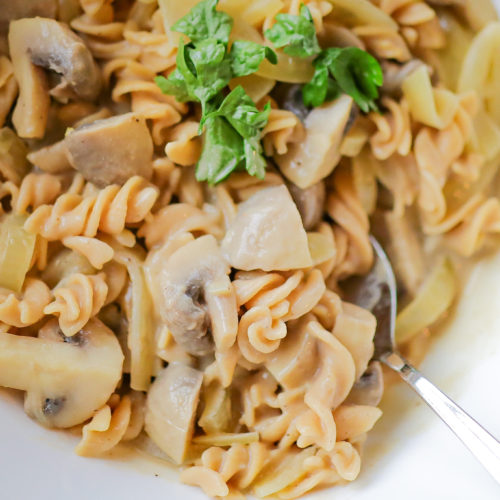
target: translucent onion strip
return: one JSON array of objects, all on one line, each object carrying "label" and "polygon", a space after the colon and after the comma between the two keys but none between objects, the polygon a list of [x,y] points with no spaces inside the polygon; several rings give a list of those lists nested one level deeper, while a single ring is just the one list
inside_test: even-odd
[{"label": "translucent onion strip", "polygon": [[0,287],[8,288],[16,292],[21,292],[25,278],[31,264],[35,247],[36,239],[36,235],[31,234],[26,232],[23,227],[26,217],[19,215],[10,214],[4,217],[0,224]]},{"label": "translucent onion strip", "polygon": [[398,315],[396,321],[396,343],[403,343],[408,341],[419,332],[432,324],[442,316],[451,305],[456,294],[458,285],[456,280],[453,266],[450,260],[445,258],[435,267],[423,284],[414,300],[407,305]]},{"label": "translucent onion strip", "polygon": [[147,288],[142,268],[142,260],[132,251],[115,247],[115,260],[127,268],[132,287],[131,306],[131,311],[129,320],[128,345],[131,355],[131,378],[130,385],[132,389],[142,391],[148,390],[154,368],[154,328],[152,322],[152,301]]},{"label": "translucent onion strip", "polygon": [[246,433],[226,433],[198,436],[193,439],[193,443],[200,445],[217,446],[230,446],[234,444],[248,444],[259,441],[259,436],[258,432],[248,432]]}]

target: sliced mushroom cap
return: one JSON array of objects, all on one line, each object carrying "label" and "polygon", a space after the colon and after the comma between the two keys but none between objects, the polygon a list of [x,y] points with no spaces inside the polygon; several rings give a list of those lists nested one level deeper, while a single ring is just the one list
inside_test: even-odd
[{"label": "sliced mushroom cap", "polygon": [[104,187],[110,184],[124,184],[129,178],[138,175],[150,180],[152,172],[153,142],[144,117],[132,113],[129,113],[97,121],[90,124],[81,126],[67,135],[64,141],[68,154],[69,161],[74,168],[81,172],[86,179],[100,187]]},{"label": "sliced mushroom cap", "polygon": [[180,464],[184,461],[187,449],[193,435],[195,418],[199,400],[199,395],[204,373],[180,363],[171,363],[163,370],[150,387],[147,398],[145,421],[145,429],[147,433],[157,446],[177,463]]},{"label": "sliced mushroom cap", "polygon": [[323,216],[326,193],[325,185],[323,181],[321,181],[305,189],[302,189],[292,183],[289,184],[289,191],[300,213],[305,230],[312,230],[321,220]]},{"label": "sliced mushroom cap", "polygon": [[60,94],[62,86],[69,89],[80,98],[93,101],[98,95],[101,87],[100,71],[93,58],[91,53],[82,40],[65,25],[51,19],[36,17],[16,20],[10,23],[9,34],[9,46],[15,74],[20,90],[19,98],[13,114],[13,121],[19,136],[27,138],[42,138],[45,131],[50,101],[47,76],[41,68],[49,69],[61,75],[62,82],[58,89]]},{"label": "sliced mushroom cap", "polygon": [[353,102],[351,97],[344,95],[336,100],[311,111],[304,122],[306,133],[304,141],[290,145],[287,153],[283,155],[275,155],[274,159],[285,177],[299,187],[305,189],[320,181],[331,173],[340,160],[340,146],[350,115]]},{"label": "sliced mushroom cap", "polygon": [[61,334],[55,319],[50,321],[40,330],[38,338],[15,335],[4,333],[0,334],[0,386],[18,389],[26,391],[25,402],[25,412],[47,427],[70,427],[81,423],[90,418],[96,410],[106,403],[120,379],[122,373],[123,355],[118,341],[112,332],[97,319],[93,319],[75,336],[68,338]]},{"label": "sliced mushroom cap", "polygon": [[239,205],[237,214],[229,226],[222,244],[222,249],[226,257],[232,266],[238,269],[247,271],[261,269],[265,271],[278,270],[289,270],[310,267],[312,263],[306,235],[299,212],[286,186],[282,185],[261,190]]},{"label": "sliced mushroom cap", "polygon": [[152,291],[157,301],[162,319],[171,331],[177,343],[191,354],[200,356],[210,353],[214,348],[214,340],[218,350],[224,351],[233,345],[236,338],[238,321],[236,299],[229,276],[230,267],[223,257],[214,236],[206,235],[190,242],[173,253],[167,260],[157,259],[148,264]]}]

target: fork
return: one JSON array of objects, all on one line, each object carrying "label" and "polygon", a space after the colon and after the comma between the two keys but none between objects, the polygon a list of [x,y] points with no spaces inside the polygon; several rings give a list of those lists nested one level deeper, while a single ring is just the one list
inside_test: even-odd
[{"label": "fork", "polygon": [[470,416],[417,370],[398,352],[395,341],[395,327],[397,304],[396,282],[390,261],[375,237],[369,236],[374,250],[374,263],[370,272],[364,276],[348,278],[344,283],[345,299],[371,311],[378,321],[374,339],[375,348],[373,359],[378,360],[401,376],[418,394],[455,434],[500,485],[500,443]]}]

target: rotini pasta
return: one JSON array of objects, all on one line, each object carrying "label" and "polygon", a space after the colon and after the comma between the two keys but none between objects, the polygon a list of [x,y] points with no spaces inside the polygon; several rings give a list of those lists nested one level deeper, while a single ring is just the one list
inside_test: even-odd
[{"label": "rotini pasta", "polygon": [[27,278],[24,284],[23,290],[19,297],[10,290],[2,289],[1,295],[0,312],[0,320],[5,324],[18,327],[25,327],[34,324],[42,318],[44,313],[44,307],[51,301],[50,291],[46,284],[41,280],[32,278]]},{"label": "rotini pasta", "polygon": [[141,177],[132,177],[123,187],[112,185],[95,193],[83,194],[65,193],[58,197],[53,205],[44,205],[37,208],[28,218],[25,225],[27,231],[40,235],[50,240],[60,239],[69,236],[79,236],[94,237],[100,231],[110,234],[120,234],[124,229],[126,224],[134,224],[142,221],[150,211],[158,196],[157,188],[147,185]]},{"label": "rotini pasta", "polygon": [[105,303],[108,291],[108,287],[102,274],[93,276],[88,276],[81,274],[74,274],[62,281],[54,291],[54,301],[44,308],[44,313],[58,316],[59,325],[65,336],[72,336],[79,332],[91,318],[97,314]]}]

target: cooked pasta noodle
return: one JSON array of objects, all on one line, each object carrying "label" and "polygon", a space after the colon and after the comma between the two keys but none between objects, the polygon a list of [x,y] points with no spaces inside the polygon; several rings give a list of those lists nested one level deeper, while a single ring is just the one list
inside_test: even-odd
[{"label": "cooked pasta noodle", "polygon": [[63,280],[54,291],[54,301],[44,308],[44,313],[58,316],[59,324],[62,331],[68,337],[75,335],[84,327],[91,317],[96,315],[105,303],[108,291],[108,287],[102,274],[92,276],[88,276],[81,274],[74,274]]},{"label": "cooked pasta noodle", "polygon": [[471,3],[406,0],[203,0],[78,0],[55,3],[45,12],[28,9],[8,19],[0,57],[0,342],[0,384],[26,391],[25,412],[46,426],[81,430],[78,455],[99,457],[118,445],[144,448],[183,467],[181,481],[201,488],[208,496],[297,498],[313,490],[355,480],[360,471],[364,441],[383,413],[378,407],[384,387],[381,363],[373,359],[376,316],[346,299],[344,279],[368,273],[374,261],[371,233],[386,247],[396,273],[402,306],[395,326],[399,346],[410,359],[421,361],[437,321],[449,311],[458,293],[454,265],[492,245],[492,235],[500,233],[500,201],[495,189],[500,156],[500,73],[497,67],[500,27],[487,0],[474,10]]},{"label": "cooked pasta noodle", "polygon": [[8,325],[19,327],[25,327],[33,324],[40,320],[44,314],[44,307],[51,301],[50,291],[46,284],[41,280],[33,278],[26,278],[23,289],[19,298],[13,291],[6,289],[1,289],[0,296],[0,321]]},{"label": "cooked pasta noodle", "polygon": [[118,234],[122,232],[126,224],[132,224],[140,222],[148,215],[158,196],[157,188],[147,185],[141,177],[133,177],[122,187],[111,185],[96,193],[80,194],[65,193],[56,199],[54,205],[43,205],[37,208],[28,218],[25,225],[27,231],[41,235],[50,240],[55,240],[70,236],[82,236],[91,237],[96,235],[98,230],[110,234]]}]

